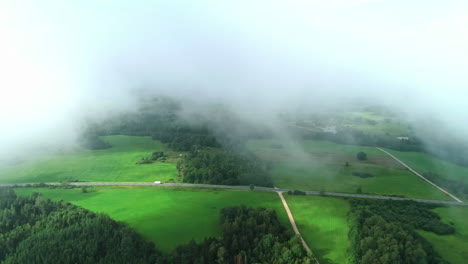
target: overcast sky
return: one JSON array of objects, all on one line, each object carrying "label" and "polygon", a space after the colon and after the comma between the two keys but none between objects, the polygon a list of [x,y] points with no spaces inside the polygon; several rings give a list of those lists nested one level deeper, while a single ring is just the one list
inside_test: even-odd
[{"label": "overcast sky", "polygon": [[351,97],[362,97],[379,100],[419,116],[434,115],[444,120],[446,125],[467,132],[468,112],[468,1],[333,0],[275,1],[123,1],[3,0],[0,4],[0,146],[16,146],[36,140],[66,141],[68,132],[75,130],[76,122],[81,115],[93,113],[100,116],[116,110],[133,107],[132,89],[142,88],[177,96],[227,101],[241,108],[268,109],[296,103],[309,104],[328,102],[333,103]]}]

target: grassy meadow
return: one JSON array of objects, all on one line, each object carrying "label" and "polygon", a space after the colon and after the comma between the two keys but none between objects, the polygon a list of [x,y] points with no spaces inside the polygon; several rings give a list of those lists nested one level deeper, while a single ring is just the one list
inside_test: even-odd
[{"label": "grassy meadow", "polygon": [[4,165],[0,166],[0,183],[54,182],[71,180],[113,182],[113,181],[126,182],[149,182],[157,180],[166,181],[172,179],[177,181],[178,175],[175,163],[135,164],[139,160],[144,157],[150,156],[152,152],[159,151],[165,151],[164,147],[159,141],[155,141],[148,137],[138,137],[130,136],[117,135],[111,136],[101,137],[112,145],[112,148],[100,150],[83,150],[73,153],[69,153],[45,157],[39,160],[29,161],[14,165]]},{"label": "grassy meadow", "polygon": [[443,236],[437,235],[431,232],[417,231],[432,244],[437,252],[446,260],[453,264],[463,264],[467,263],[468,255],[468,222],[466,221],[468,218],[468,207],[444,207],[434,209],[434,211],[440,215],[443,221],[454,226],[456,233],[453,235],[445,235]]},{"label": "grassy meadow", "polygon": [[[276,187],[305,190],[322,190],[334,192],[356,193],[360,185],[363,193],[371,194],[394,195],[415,198],[450,200],[448,196],[421,180],[385,154],[375,148],[362,146],[337,144],[332,142],[313,140],[306,140],[288,145],[272,140],[257,140],[249,142],[248,148],[259,157],[272,163],[271,174]],[[367,153],[369,159],[365,161],[358,161],[355,154],[361,151]],[[375,177],[363,178],[352,175],[353,172],[361,172],[373,174]],[[347,161],[350,166],[344,166]]]},{"label": "grassy meadow", "polygon": [[417,171],[421,173],[429,172],[433,172],[438,174],[446,178],[451,180],[462,181],[468,184],[468,168],[460,166],[450,162],[442,160],[430,155],[425,153],[415,152],[403,152],[392,150],[386,150],[401,160]]},{"label": "grassy meadow", "polygon": [[342,264],[347,263],[347,249],[349,245],[348,236],[348,228],[346,216],[349,206],[348,202],[344,199],[327,197],[313,196],[298,196],[284,195],[294,216],[297,226],[308,245],[309,245],[321,264],[331,263]]},{"label": "grassy meadow", "polygon": [[256,192],[231,190],[167,187],[107,187],[96,187],[88,193],[82,193],[80,188],[71,189],[25,188],[16,189],[17,194],[27,196],[34,192],[38,192],[53,200],[63,200],[95,212],[102,212],[107,214],[115,220],[124,222],[141,234],[147,239],[155,243],[157,248],[168,253],[178,245],[187,243],[191,240],[200,241],[207,237],[221,235],[221,230],[219,217],[220,209],[224,207],[244,204],[253,207],[263,207],[275,210],[282,224],[291,229],[290,224],[282,204],[277,194],[269,192]]}]

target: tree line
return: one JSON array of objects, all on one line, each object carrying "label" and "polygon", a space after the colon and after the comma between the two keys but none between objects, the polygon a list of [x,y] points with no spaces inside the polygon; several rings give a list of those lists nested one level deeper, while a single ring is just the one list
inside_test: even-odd
[{"label": "tree line", "polygon": [[243,154],[222,149],[205,149],[193,148],[187,155],[176,164],[183,177],[183,182],[194,183],[203,183],[229,185],[246,185],[253,184],[257,186],[264,186],[273,187],[272,181],[268,173],[266,164],[252,154]]},{"label": "tree line", "polygon": [[417,203],[412,201],[387,201],[356,199],[350,199],[351,210],[348,215],[348,220],[350,228],[349,235],[351,243],[350,250],[350,263],[372,264],[376,263],[381,264],[389,264],[394,263],[409,264],[416,263],[441,264],[448,263],[433,249],[432,245],[415,231],[415,229],[420,229],[442,235],[454,233],[454,228],[447,224],[443,223],[438,215],[430,210],[438,206],[437,205]]}]

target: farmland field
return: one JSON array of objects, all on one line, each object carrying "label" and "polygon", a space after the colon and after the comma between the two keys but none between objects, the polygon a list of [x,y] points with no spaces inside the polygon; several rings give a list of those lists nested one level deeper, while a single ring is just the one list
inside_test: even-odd
[{"label": "farmland field", "polygon": [[220,208],[244,204],[253,207],[263,207],[275,210],[282,224],[290,230],[290,224],[282,204],[277,194],[268,192],[256,192],[229,190],[165,187],[97,187],[92,191],[83,194],[80,188],[72,189],[22,188],[16,189],[17,195],[29,195],[34,192],[38,192],[53,200],[63,200],[93,211],[106,213],[115,220],[124,222],[148,239],[156,244],[156,247],[167,253],[178,245],[186,243],[193,239],[199,242],[207,237],[221,235],[219,219]]},{"label": "farmland field", "polygon": [[443,177],[451,180],[462,181],[468,184],[468,168],[460,166],[450,162],[442,160],[425,153],[415,152],[403,152],[391,150],[386,150],[401,160],[417,171],[421,173],[430,172],[437,173]]},{"label": "farmland field", "polygon": [[349,209],[349,205],[346,200],[338,198],[310,196],[298,196],[284,195],[294,216],[297,225],[303,237],[314,253],[322,264],[331,263],[342,264],[347,262],[347,249],[349,245],[348,238],[348,230],[346,214]]},{"label": "farmland field", "polygon": [[444,222],[448,223],[452,223],[456,231],[455,235],[442,235],[444,236],[437,235],[431,232],[420,231],[418,232],[432,244],[437,252],[452,264],[462,264],[467,263],[468,255],[468,224],[466,220],[468,217],[468,208],[464,207],[446,207],[442,208],[437,208],[433,210],[439,214]]},{"label": "farmland field", "polygon": [[[360,185],[363,193],[371,194],[394,195],[415,198],[450,200],[450,198],[433,187],[418,178],[382,152],[374,148],[351,145],[343,145],[330,142],[313,140],[305,140],[293,145],[280,144],[272,140],[249,141],[248,148],[259,157],[272,163],[271,174],[276,187],[306,190],[317,190],[324,189],[325,191],[336,192],[356,193]],[[360,151],[367,152],[368,160],[364,161],[357,160],[355,154]],[[356,172],[370,174],[374,177],[364,178],[354,176]],[[350,166],[344,166],[347,161]]]},{"label": "farmland field", "polygon": [[14,165],[4,165],[0,166],[0,183],[52,182],[65,181],[70,180],[111,182],[115,181],[126,182],[149,182],[157,180],[166,181],[170,179],[177,180],[178,176],[175,163],[139,164],[141,165],[134,164],[142,158],[149,156],[152,152],[165,150],[160,142],[152,140],[150,137],[138,137],[117,135],[115,136],[107,136],[102,138],[111,144],[113,148],[101,150],[82,150],[76,153],[49,156],[40,160],[29,161]]}]

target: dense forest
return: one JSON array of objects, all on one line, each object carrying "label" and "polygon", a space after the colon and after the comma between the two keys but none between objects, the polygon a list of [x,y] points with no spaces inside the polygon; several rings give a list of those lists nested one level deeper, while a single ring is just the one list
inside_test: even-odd
[{"label": "dense forest", "polygon": [[126,225],[114,221],[106,215],[97,214],[64,202],[53,202],[36,194],[28,198],[17,197],[12,189],[0,188],[0,263],[146,263],[161,263],[161,254],[156,251],[154,245],[144,240]]},{"label": "dense forest", "polygon": [[240,264],[254,263],[277,264],[303,264],[312,263],[311,259],[304,250],[298,237],[292,237],[290,233],[280,224],[274,211],[269,210],[262,208],[248,208],[243,206],[223,208],[221,211],[222,237],[218,239],[216,238],[209,238],[200,243],[193,242],[177,248],[170,258],[171,263],[188,264],[216,263],[221,264],[227,263]]},{"label": "dense forest", "polygon": [[351,244],[350,251],[350,259],[351,263],[369,264],[374,263],[384,264],[399,263],[405,264],[420,263],[436,264],[447,263],[434,250],[430,244],[415,231],[415,229],[420,229],[436,233],[440,235],[449,234],[453,234],[455,230],[452,226],[442,223],[438,215],[430,210],[436,207],[436,205],[418,203],[411,201],[392,201],[364,200],[350,199],[351,208],[349,215],[350,232],[349,230]]},{"label": "dense forest", "polygon": [[211,149],[201,149],[193,148],[185,157],[177,163],[177,167],[183,176],[183,182],[196,183],[223,184],[228,185],[246,185],[253,184],[259,186],[263,186],[272,187],[273,185],[266,168],[266,164],[253,155],[241,154],[225,150]]}]

